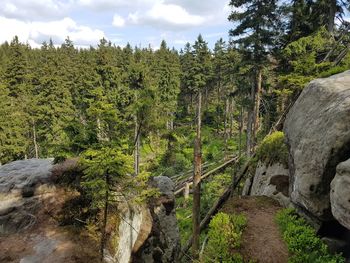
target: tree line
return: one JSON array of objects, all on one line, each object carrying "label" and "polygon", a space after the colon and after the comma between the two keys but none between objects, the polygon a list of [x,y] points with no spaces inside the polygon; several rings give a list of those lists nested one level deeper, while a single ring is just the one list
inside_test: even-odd
[{"label": "tree line", "polygon": [[[325,77],[350,69],[350,24],[344,20],[345,13],[349,11],[349,2],[344,0],[293,0],[282,3],[276,0],[231,0],[229,4],[232,10],[228,20],[233,22],[229,42],[219,38],[212,51],[201,34],[194,43],[188,43],[179,51],[169,47],[164,40],[157,51],[149,47],[116,46],[104,38],[96,47],[78,49],[68,37],[61,46],[55,46],[50,40],[37,49],[19,41],[17,37],[0,45],[0,163],[6,163],[17,159],[54,157],[61,158],[79,155],[94,150],[110,148],[119,149],[118,156],[133,156],[133,175],[140,174],[140,151],[150,135],[165,139],[171,144],[174,130],[184,127],[194,133],[194,198],[193,225],[194,237],[193,256],[198,258],[199,238],[200,181],[202,158],[201,126],[211,127],[225,142],[224,152],[228,151],[227,143],[231,140],[238,140],[238,154],[251,155],[258,142],[282,116],[308,82],[316,77]],[[106,172],[106,185],[110,175]],[[121,170],[130,172],[130,168]]]}]

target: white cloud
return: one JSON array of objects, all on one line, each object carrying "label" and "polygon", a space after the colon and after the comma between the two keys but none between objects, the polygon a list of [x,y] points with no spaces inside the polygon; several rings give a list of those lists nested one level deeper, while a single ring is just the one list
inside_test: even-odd
[{"label": "white cloud", "polygon": [[160,1],[158,0],[77,0],[78,5],[89,8],[96,11],[106,11],[115,10],[121,8],[130,7],[136,9],[138,9],[147,6],[153,5],[154,3]]},{"label": "white cloud", "polygon": [[[119,25],[123,26],[128,25],[149,26],[160,29],[174,31],[179,31],[185,29],[206,25],[214,25],[226,23],[229,9],[227,0],[209,0],[205,1],[201,0],[137,0],[132,3],[136,3],[131,7],[125,8],[124,13],[127,10],[128,15],[123,17],[116,14],[117,19],[113,19],[113,25]],[[82,1],[87,1],[91,4],[96,3],[96,0],[79,0]],[[126,2],[123,4],[127,5],[126,1],[122,0],[118,0],[117,3]],[[103,0],[103,2],[107,1],[113,3],[109,0]]]},{"label": "white cloud", "polygon": [[57,18],[61,18],[67,15],[68,11],[72,5],[72,0],[44,0],[46,1],[38,0],[0,0],[0,15],[9,18],[14,18],[28,21],[34,18],[37,20],[48,20]]},{"label": "white cloud", "polygon": [[106,37],[103,31],[78,24],[72,19],[67,17],[62,19],[48,22],[26,22],[15,19],[11,19],[0,16],[0,25],[1,31],[0,38],[0,42],[11,41],[16,34],[21,41],[29,43],[33,48],[39,46],[43,41],[47,41],[51,38],[55,44],[61,44],[68,35],[77,46],[81,46],[93,44],[97,44],[101,38]]},{"label": "white cloud", "polygon": [[115,14],[113,18],[113,20],[112,25],[116,27],[123,27],[125,24],[125,19],[120,16],[116,14]]},{"label": "white cloud", "polygon": [[144,12],[137,11],[129,14],[127,19],[128,23],[136,25],[147,25],[158,28],[169,30],[176,30],[185,29],[191,27],[199,26],[204,24],[208,18],[200,15],[190,14],[187,10],[180,6],[172,4],[164,4],[163,1],[159,1],[152,6],[148,11]]}]

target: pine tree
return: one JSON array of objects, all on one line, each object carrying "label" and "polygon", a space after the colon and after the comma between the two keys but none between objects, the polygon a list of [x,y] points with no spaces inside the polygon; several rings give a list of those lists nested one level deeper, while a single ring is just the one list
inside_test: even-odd
[{"label": "pine tree", "polygon": [[154,63],[153,72],[155,73],[155,77],[157,81],[157,92],[159,97],[160,103],[159,107],[163,108],[164,117],[163,115],[161,119],[165,119],[167,129],[173,129],[174,112],[175,112],[177,105],[177,99],[180,89],[180,63],[177,55],[169,50],[165,41],[163,40],[161,43],[160,49],[155,52],[154,57]]},{"label": "pine tree", "polygon": [[7,87],[0,82],[0,146],[0,164],[6,163],[17,159],[21,159],[25,157],[27,151],[28,143],[26,135],[25,137],[27,127],[25,126],[26,120],[24,113],[19,110],[14,105],[14,98],[10,96],[10,93]]},{"label": "pine tree", "polygon": [[202,170],[201,172],[202,158],[201,142],[202,102],[202,92],[207,86],[209,78],[207,73],[208,73],[210,66],[210,53],[207,44],[203,39],[201,35],[199,35],[193,47],[194,61],[192,72],[193,86],[194,89],[197,94],[196,115],[196,134],[194,146],[194,163],[193,186],[193,209],[192,228],[193,234],[192,253],[194,259],[198,259],[199,255],[199,250],[200,220],[200,204],[201,178]]},{"label": "pine tree", "polygon": [[[230,35],[239,38],[232,41],[243,46],[244,50],[244,60],[249,61],[252,67],[253,73],[253,78],[250,98],[251,102],[251,106],[248,113],[247,142],[247,155],[249,156],[253,149],[256,138],[256,133],[259,127],[259,119],[260,103],[262,88],[262,69],[268,62],[268,56],[275,41],[275,31],[274,25],[277,20],[277,16],[276,12],[277,8],[277,0],[231,0],[229,5],[233,8],[237,8],[229,15],[229,20],[233,22],[238,22],[238,24],[235,28],[230,30]],[[250,34],[246,34],[249,30]]]}]

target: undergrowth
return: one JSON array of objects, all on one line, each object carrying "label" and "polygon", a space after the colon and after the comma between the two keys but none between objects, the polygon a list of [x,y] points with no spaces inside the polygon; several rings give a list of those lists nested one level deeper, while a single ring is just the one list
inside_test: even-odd
[{"label": "undergrowth", "polygon": [[231,215],[221,212],[213,217],[209,225],[208,238],[208,243],[205,249],[203,256],[203,262],[215,262],[236,263],[240,263],[244,261],[242,257],[238,252],[237,254],[237,249],[241,246],[242,236],[243,231],[247,223],[246,217],[242,214],[231,214]]},{"label": "undergrowth", "polygon": [[327,247],[316,234],[315,230],[302,218],[297,215],[293,209],[283,209],[277,213],[276,220],[283,234],[283,238],[287,244],[290,255],[288,262],[291,263],[343,263],[345,262],[344,258],[339,255],[334,255],[330,254]]}]

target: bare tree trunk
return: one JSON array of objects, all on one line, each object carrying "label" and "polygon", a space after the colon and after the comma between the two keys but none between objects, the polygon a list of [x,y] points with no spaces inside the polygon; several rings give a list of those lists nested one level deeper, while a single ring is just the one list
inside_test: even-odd
[{"label": "bare tree trunk", "polygon": [[338,55],[333,64],[336,66],[340,64],[340,63],[344,58],[347,54],[350,48],[350,42],[346,47],[346,48],[342,50],[342,52]]},{"label": "bare tree trunk", "polygon": [[262,84],[262,74],[261,69],[258,69],[257,75],[256,78],[255,104],[254,111],[254,116],[253,139],[254,139],[253,144],[253,148],[255,147],[256,143],[256,137],[258,130],[259,132],[260,124],[260,104],[261,100]]},{"label": "bare tree trunk", "polygon": [[232,139],[233,135],[233,128],[234,120],[233,116],[234,108],[234,98],[231,98],[231,101],[229,111],[229,120],[230,124],[229,135],[229,139]]},{"label": "bare tree trunk", "polygon": [[334,29],[335,21],[335,17],[337,9],[337,5],[336,0],[329,0],[329,10],[328,23],[328,27],[327,25],[328,32],[333,33]]},{"label": "bare tree trunk", "polygon": [[103,140],[102,132],[101,129],[102,129],[101,126],[101,122],[99,117],[98,116],[96,121],[97,123],[97,139],[99,142]]},{"label": "bare tree trunk", "polygon": [[104,251],[106,240],[106,230],[108,217],[109,201],[109,175],[107,174],[105,175],[106,187],[105,193],[104,208],[103,219],[103,223],[101,231],[100,253],[101,261],[102,262],[103,262],[104,256]]},{"label": "bare tree trunk", "polygon": [[255,81],[252,82],[251,89],[250,100],[251,104],[249,108],[248,115],[247,129],[246,148],[246,153],[249,158],[251,154],[253,147],[255,133],[254,132],[254,125],[255,106],[256,98],[255,100],[256,94],[256,92]]},{"label": "bare tree trunk", "polygon": [[189,198],[190,188],[190,184],[187,182],[186,181],[184,192],[184,198],[186,202]]},{"label": "bare tree trunk", "polygon": [[193,240],[192,249],[193,259],[198,259],[199,255],[199,250],[200,244],[199,240],[200,232],[200,190],[201,186],[200,182],[201,178],[201,165],[202,161],[201,144],[201,105],[202,95],[200,90],[198,93],[197,109],[196,118],[197,116],[196,130],[196,134],[194,152],[194,164],[193,187],[193,216],[192,220],[193,226]]},{"label": "bare tree trunk", "polygon": [[33,141],[35,152],[35,158],[39,159],[37,158],[39,158],[38,147],[36,135],[36,127],[34,119],[32,119],[33,131]]},{"label": "bare tree trunk", "polygon": [[174,129],[174,113],[173,112],[171,113],[170,114],[169,129],[172,130]]},{"label": "bare tree trunk", "polygon": [[227,155],[227,151],[228,137],[227,124],[229,108],[229,97],[227,97],[225,101],[225,105],[224,120],[224,138],[225,151],[224,153],[226,158]]},{"label": "bare tree trunk", "polygon": [[136,177],[139,173],[140,154],[140,133],[137,116],[135,113],[134,118],[134,137],[135,141],[134,152],[134,173]]},{"label": "bare tree trunk", "polygon": [[243,106],[241,106],[240,109],[240,116],[239,131],[239,157],[241,157],[242,153],[242,141],[243,125]]}]

